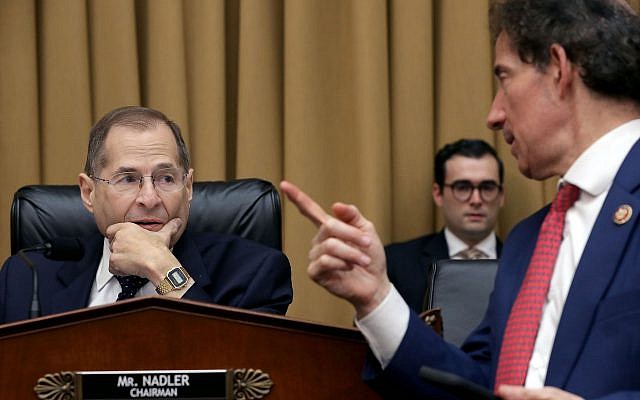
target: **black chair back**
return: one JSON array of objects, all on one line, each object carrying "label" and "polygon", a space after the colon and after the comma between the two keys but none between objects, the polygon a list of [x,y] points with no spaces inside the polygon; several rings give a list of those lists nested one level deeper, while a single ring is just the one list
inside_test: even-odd
[{"label": "black chair back", "polygon": [[496,259],[462,260],[447,259],[434,262],[429,270],[424,309],[441,308],[443,337],[447,341],[460,346],[471,332],[481,321],[485,314],[493,287],[498,264]]},{"label": "black chair back", "polygon": [[[281,207],[278,192],[270,182],[258,179],[241,179],[232,181],[194,182],[194,190],[187,230],[193,232],[212,232],[233,234],[256,241],[280,250],[282,246],[281,231]],[[14,255],[18,250],[39,244],[57,237],[81,237],[98,232],[93,215],[83,207],[78,185],[29,185],[21,188],[15,193],[11,210],[11,251]]]}]

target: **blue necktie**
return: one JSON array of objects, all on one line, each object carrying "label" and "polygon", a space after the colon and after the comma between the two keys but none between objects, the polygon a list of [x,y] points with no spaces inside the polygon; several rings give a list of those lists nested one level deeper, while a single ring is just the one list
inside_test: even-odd
[{"label": "blue necktie", "polygon": [[133,298],[140,288],[145,285],[148,281],[148,279],[133,275],[129,275],[127,276],[116,276],[116,278],[119,282],[122,288],[122,292],[118,296],[117,301],[126,299]]}]

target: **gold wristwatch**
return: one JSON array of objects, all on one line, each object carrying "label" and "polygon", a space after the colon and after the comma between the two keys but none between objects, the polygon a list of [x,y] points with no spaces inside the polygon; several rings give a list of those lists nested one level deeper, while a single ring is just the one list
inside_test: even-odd
[{"label": "gold wristwatch", "polygon": [[190,277],[187,271],[181,266],[177,266],[169,270],[166,275],[164,279],[156,288],[156,292],[160,295],[164,295],[174,290],[178,290],[184,287],[187,283]]}]

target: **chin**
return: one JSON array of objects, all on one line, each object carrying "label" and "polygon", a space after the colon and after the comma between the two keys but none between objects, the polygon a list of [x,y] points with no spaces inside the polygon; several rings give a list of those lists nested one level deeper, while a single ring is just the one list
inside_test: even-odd
[{"label": "chin", "polygon": [[521,174],[530,179],[535,179],[533,176],[532,172],[528,165],[525,165],[518,163],[518,170],[519,170]]},{"label": "chin", "polygon": [[477,240],[481,240],[485,238],[491,231],[491,229],[488,229],[486,225],[484,224],[480,227],[477,226],[471,227],[470,226],[468,230],[467,228],[466,234],[468,237],[473,238]]},{"label": "chin", "polygon": [[541,181],[545,180],[554,176],[556,176],[557,175],[553,173],[548,171],[535,171],[530,169],[526,175],[523,171],[523,174],[528,178],[536,180]]}]

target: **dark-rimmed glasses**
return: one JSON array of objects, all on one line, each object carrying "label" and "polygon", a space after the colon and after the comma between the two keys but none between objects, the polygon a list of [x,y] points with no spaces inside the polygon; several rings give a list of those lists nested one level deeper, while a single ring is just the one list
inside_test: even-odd
[{"label": "dark-rimmed glasses", "polygon": [[479,192],[481,199],[486,202],[490,202],[496,199],[498,195],[502,190],[502,186],[495,182],[490,180],[481,182],[480,184],[476,185],[467,180],[459,180],[448,184],[444,184],[445,187],[449,187],[452,191],[453,196],[460,202],[466,202],[471,198],[473,191],[477,189]]},{"label": "dark-rimmed glasses", "polygon": [[184,184],[187,174],[182,169],[174,168],[167,168],[165,169],[159,169],[149,176],[144,176],[137,172],[127,172],[117,173],[113,175],[108,179],[99,178],[95,176],[91,176],[92,179],[108,184],[110,188],[119,193],[126,194],[133,194],[138,193],[143,184],[144,178],[150,178],[154,187],[159,191],[167,193],[176,192],[184,188]]}]

